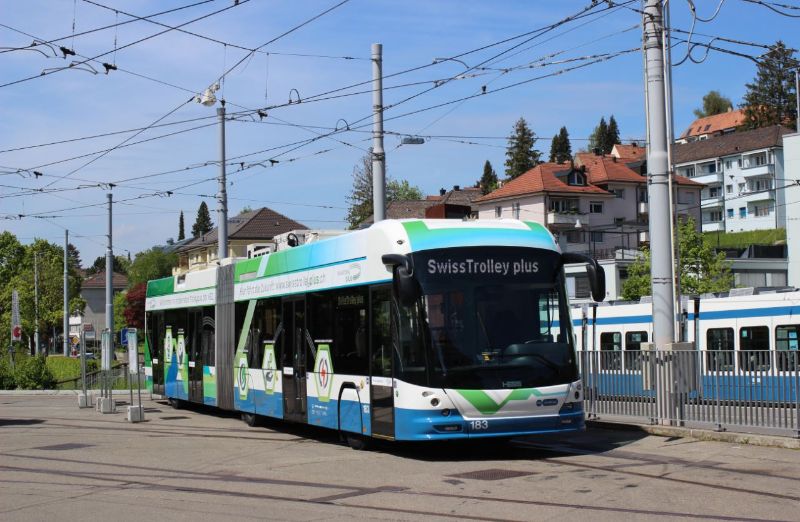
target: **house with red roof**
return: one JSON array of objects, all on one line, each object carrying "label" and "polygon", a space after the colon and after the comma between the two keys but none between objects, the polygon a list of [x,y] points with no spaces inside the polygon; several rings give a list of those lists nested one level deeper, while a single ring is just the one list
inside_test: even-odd
[{"label": "house with red roof", "polygon": [[676,141],[683,144],[728,134],[735,132],[738,127],[745,123],[745,116],[743,108],[738,110],[730,110],[724,113],[709,116],[695,120],[682,134]]}]

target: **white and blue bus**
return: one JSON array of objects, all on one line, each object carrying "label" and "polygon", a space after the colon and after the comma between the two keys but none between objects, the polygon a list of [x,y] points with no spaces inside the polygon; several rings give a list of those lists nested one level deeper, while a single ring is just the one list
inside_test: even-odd
[{"label": "white and blue bus", "polygon": [[594,260],[575,254],[561,254],[551,234],[540,224],[520,221],[386,220],[364,230],[205,270],[148,282],[146,306],[146,359],[150,389],[176,403],[193,402],[239,411],[250,425],[266,416],[339,430],[355,448],[362,446],[371,437],[394,440],[432,440],[578,431],[584,427],[583,397],[562,264],[586,262],[594,298],[602,299],[605,290],[602,270]]}]

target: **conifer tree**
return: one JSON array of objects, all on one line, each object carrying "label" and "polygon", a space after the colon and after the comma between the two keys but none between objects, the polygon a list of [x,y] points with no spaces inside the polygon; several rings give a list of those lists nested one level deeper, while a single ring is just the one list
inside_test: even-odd
[{"label": "conifer tree", "polygon": [[198,237],[207,233],[214,227],[209,212],[208,207],[204,201],[202,201],[198,209],[196,220],[192,228],[192,233],[193,237]]},{"label": "conifer tree", "polygon": [[611,115],[609,121],[604,142],[604,146],[603,150],[604,154],[610,154],[615,144],[621,143],[620,138],[618,126],[616,121],[613,115]]},{"label": "conifer tree", "polygon": [[604,117],[601,117],[600,123],[595,128],[589,139],[589,149],[592,153],[597,149],[602,154],[604,149],[606,137],[608,132],[608,127]]},{"label": "conifer tree", "polygon": [[486,160],[483,170],[483,174],[478,183],[478,185],[481,189],[482,195],[485,195],[497,189],[498,185],[498,180],[497,175],[490,162]]},{"label": "conifer tree", "polygon": [[180,213],[179,220],[179,224],[178,241],[185,239],[184,217],[184,215],[182,211]]},{"label": "conifer tree", "polygon": [[572,156],[571,146],[568,133],[566,127],[562,127],[557,135],[554,136],[552,141],[549,162],[562,163],[568,161]]},{"label": "conifer tree", "polygon": [[798,66],[798,62],[794,57],[794,51],[787,48],[780,39],[757,65],[757,74],[753,83],[746,84],[747,90],[741,106],[745,112],[745,119],[744,128],[751,129],[774,125],[784,125],[796,127],[796,96],[794,71]]},{"label": "conifer tree", "polygon": [[513,179],[534,167],[539,163],[540,152],[534,149],[534,144],[536,137],[533,131],[529,128],[527,122],[521,116],[515,125],[513,134],[509,138],[509,142],[506,153],[505,170],[506,175],[509,179]]}]

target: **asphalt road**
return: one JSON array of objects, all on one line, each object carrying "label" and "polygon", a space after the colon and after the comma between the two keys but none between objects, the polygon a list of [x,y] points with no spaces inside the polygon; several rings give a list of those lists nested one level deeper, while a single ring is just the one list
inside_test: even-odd
[{"label": "asphalt road", "polygon": [[188,409],[175,410],[162,401],[145,401],[147,422],[129,425],[123,413],[103,415],[90,409],[79,410],[75,396],[0,395],[0,520],[64,521],[75,520],[326,520],[376,519],[385,520],[578,520],[582,522],[600,520],[800,520],[800,451],[650,436],[635,432],[591,430],[575,438],[524,438],[505,444],[383,444],[370,451],[355,451],[338,441],[335,432],[279,423],[251,429],[231,414]]}]

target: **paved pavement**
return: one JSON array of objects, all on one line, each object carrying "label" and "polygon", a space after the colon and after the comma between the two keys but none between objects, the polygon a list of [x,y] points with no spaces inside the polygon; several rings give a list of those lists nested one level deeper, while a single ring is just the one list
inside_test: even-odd
[{"label": "paved pavement", "polygon": [[0,395],[0,520],[145,520],[349,520],[353,519],[406,520],[614,520],[800,520],[800,451],[654,436],[636,432],[593,429],[575,438],[525,438],[506,445],[478,444],[384,444],[371,451],[355,451],[342,444],[330,431],[278,423],[251,429],[231,414],[188,409],[174,410],[162,401],[145,401],[147,423],[128,424],[123,413],[103,415],[90,409],[79,410],[75,396]]}]

